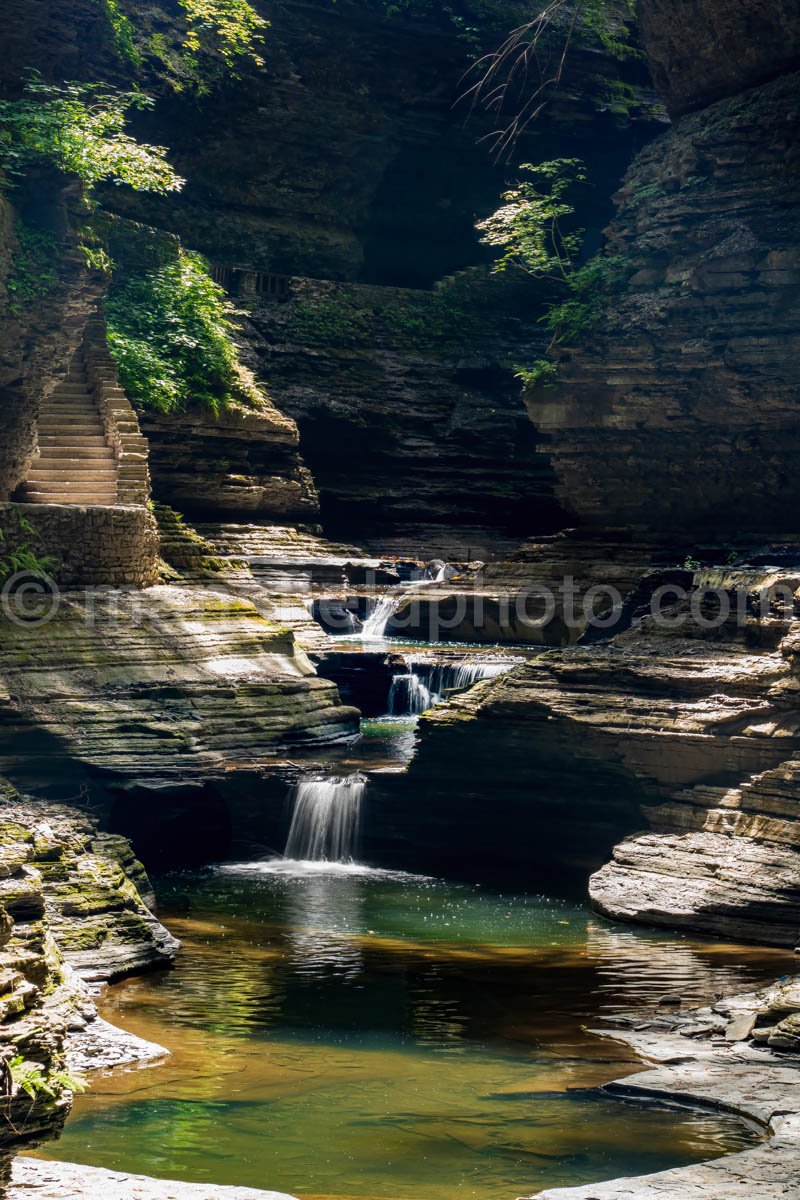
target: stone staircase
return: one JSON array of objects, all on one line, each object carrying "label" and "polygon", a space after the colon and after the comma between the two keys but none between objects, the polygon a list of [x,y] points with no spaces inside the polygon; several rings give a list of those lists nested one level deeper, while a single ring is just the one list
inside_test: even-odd
[{"label": "stone staircase", "polygon": [[105,425],[88,376],[83,353],[79,351],[74,358],[67,376],[58,385],[50,397],[42,402],[38,423],[38,455],[21,490],[20,498],[29,503],[113,506],[118,503],[118,468],[115,453],[107,438]]}]

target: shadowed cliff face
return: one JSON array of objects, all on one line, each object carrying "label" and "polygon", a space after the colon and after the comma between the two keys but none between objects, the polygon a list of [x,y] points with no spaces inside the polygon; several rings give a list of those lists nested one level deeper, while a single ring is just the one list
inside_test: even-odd
[{"label": "shadowed cliff face", "polygon": [[408,554],[423,555],[431,537],[429,526],[439,526],[439,540],[475,545],[475,531],[483,528],[486,537],[521,534],[532,525],[544,530],[560,527],[565,517],[552,497],[553,481],[548,461],[524,409],[513,364],[525,358],[531,344],[545,340],[534,314],[522,315],[536,301],[536,287],[466,272],[435,292],[292,279],[287,301],[260,300],[247,309],[247,347],[278,405],[298,422],[304,454],[320,490],[321,518],[329,535],[370,540],[378,550],[392,538],[401,538]]},{"label": "shadowed cliff face", "polygon": [[638,10],[641,35],[655,84],[673,116],[696,110],[800,67],[800,25],[795,0],[639,0]]},{"label": "shadowed cliff face", "polygon": [[[796,185],[800,156],[794,132],[800,115],[800,74],[788,74],[687,116],[638,155],[617,195],[618,215],[607,231],[607,252],[624,260],[628,279],[601,321],[580,343],[561,348],[557,387],[533,390],[527,398],[531,419],[550,444],[559,498],[582,521],[597,525],[635,526],[658,532],[692,530],[696,536],[751,529],[790,532],[798,529],[798,482],[794,465],[798,450],[796,357],[800,338],[800,202]],[[746,59],[739,75],[747,82],[750,74]]]},{"label": "shadowed cliff face", "polygon": [[[459,102],[468,85],[463,76],[479,53],[493,49],[520,20],[520,8],[504,0],[478,21],[477,44],[466,40],[444,13],[439,20],[393,16],[365,0],[292,0],[279,4],[264,0],[258,6],[271,23],[265,39],[263,70],[242,64],[239,77],[204,97],[176,95],[161,87],[158,109],[140,123],[144,135],[170,146],[175,164],[188,183],[180,197],[161,200],[107,193],[106,202],[115,209],[180,233],[186,243],[218,261],[281,273],[419,287],[486,258],[473,227],[477,217],[492,212],[508,175],[507,163],[493,163],[490,138],[499,118]],[[576,42],[548,114],[515,149],[516,161],[537,161],[569,153],[588,159],[597,185],[587,223],[597,228],[604,222],[610,192],[633,152],[658,128],[646,69],[635,60],[620,63],[588,39]],[[634,86],[629,111],[614,111],[614,88],[621,77]],[[144,13],[131,7],[131,18],[145,29],[165,26],[155,8]],[[559,34],[549,52],[564,46]]]}]

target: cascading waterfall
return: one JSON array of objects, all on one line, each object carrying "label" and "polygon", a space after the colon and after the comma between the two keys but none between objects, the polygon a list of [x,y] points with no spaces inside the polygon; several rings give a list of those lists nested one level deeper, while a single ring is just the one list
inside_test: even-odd
[{"label": "cascading waterfall", "polygon": [[394,675],[390,687],[388,709],[390,716],[419,715],[448,697],[451,693],[465,689],[484,679],[496,677],[510,670],[521,660],[511,659],[494,663],[468,663],[464,662],[440,663],[407,658],[408,673]]},{"label": "cascading waterfall", "polygon": [[516,661],[510,660],[498,663],[469,663],[465,662],[445,663],[418,662],[413,660],[408,660],[410,670],[422,675],[431,694],[445,698],[451,692],[465,689],[484,679],[496,677],[506,672],[516,665]]},{"label": "cascading waterfall", "polygon": [[356,774],[351,776],[307,779],[298,783],[293,790],[293,812],[285,850],[285,858],[294,861],[343,863],[353,862],[357,846],[360,823],[361,804],[367,783],[365,776]]},{"label": "cascading waterfall", "polygon": [[377,604],[371,613],[364,622],[359,636],[361,640],[381,640],[385,634],[386,627],[397,606],[397,600],[392,597],[383,597]]},{"label": "cascading waterfall", "polygon": [[413,673],[394,675],[390,686],[388,712],[392,716],[407,715],[418,715],[426,711],[436,703],[438,697],[432,695],[428,687],[423,683],[418,674]]}]

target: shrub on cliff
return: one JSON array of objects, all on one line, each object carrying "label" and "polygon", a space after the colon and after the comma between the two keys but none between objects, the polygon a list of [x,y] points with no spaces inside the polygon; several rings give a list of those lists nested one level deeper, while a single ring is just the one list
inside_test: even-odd
[{"label": "shrub on cliff", "polygon": [[167,162],[166,148],[140,143],[124,132],[128,111],[152,106],[152,99],[138,92],[122,93],[99,84],[69,83],[59,86],[45,84],[36,76],[27,83],[23,98],[15,101],[0,100],[0,168],[12,178],[41,163],[52,164],[65,173],[77,176],[88,191],[102,181],[126,184],[136,190],[147,190],[163,193],[180,190],[184,182]]},{"label": "shrub on cliff", "polygon": [[153,268],[125,273],[112,287],[106,303],[109,347],[118,365],[121,382],[135,405],[163,412],[180,412],[199,407],[215,414],[238,404],[252,409],[261,407],[264,398],[253,379],[239,361],[223,290],[212,280],[203,257],[180,248],[171,259]]}]

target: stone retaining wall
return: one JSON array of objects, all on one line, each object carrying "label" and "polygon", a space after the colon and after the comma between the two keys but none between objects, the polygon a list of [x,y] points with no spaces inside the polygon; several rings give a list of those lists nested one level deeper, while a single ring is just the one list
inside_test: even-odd
[{"label": "stone retaining wall", "polygon": [[0,560],[8,559],[12,552],[27,548],[41,559],[48,557],[56,560],[46,571],[62,586],[148,586],[157,581],[158,532],[152,513],[143,506],[115,507],[1,503],[0,508]]}]

